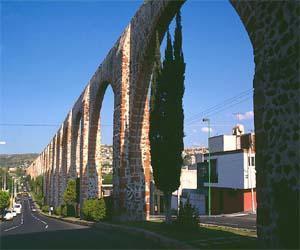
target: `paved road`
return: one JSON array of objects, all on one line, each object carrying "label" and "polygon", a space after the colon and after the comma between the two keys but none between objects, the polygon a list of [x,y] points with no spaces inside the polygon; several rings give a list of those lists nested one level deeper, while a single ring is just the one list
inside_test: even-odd
[{"label": "paved road", "polygon": [[205,216],[200,216],[200,221],[201,223],[218,225],[222,226],[226,226],[238,228],[243,228],[247,229],[256,230],[256,214],[236,214],[234,215],[212,216],[211,217]]},{"label": "paved road", "polygon": [[0,249],[84,249],[151,249],[162,248],[149,240],[114,230],[101,230],[85,226],[82,226],[64,222],[43,216],[37,212],[31,212],[32,201],[25,198],[22,199],[22,214],[15,217],[13,221],[4,222],[0,224],[1,233],[0,242]]}]

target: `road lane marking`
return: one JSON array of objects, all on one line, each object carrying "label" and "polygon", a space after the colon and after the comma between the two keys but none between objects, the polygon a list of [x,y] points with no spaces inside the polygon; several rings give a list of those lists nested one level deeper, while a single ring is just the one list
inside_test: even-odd
[{"label": "road lane marking", "polygon": [[21,225],[18,225],[13,227],[12,227],[5,230],[3,231],[6,232],[17,228]]},{"label": "road lane marking", "polygon": [[44,221],[32,214],[30,207],[29,201],[28,199],[28,203],[30,211],[31,216],[38,221],[46,225],[45,228],[45,229],[48,228],[48,224]]}]

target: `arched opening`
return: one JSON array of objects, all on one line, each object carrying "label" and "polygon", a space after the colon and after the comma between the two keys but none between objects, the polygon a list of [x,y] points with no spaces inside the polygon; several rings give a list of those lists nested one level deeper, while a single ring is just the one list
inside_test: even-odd
[{"label": "arched opening", "polygon": [[82,116],[81,111],[77,111],[77,114],[74,110],[70,113],[72,114],[71,125],[71,137],[70,162],[68,167],[67,180],[72,179],[76,180],[76,216],[79,216],[80,202],[80,169],[81,161],[80,163],[81,132],[81,122]]},{"label": "arched opening", "polygon": [[[185,119],[184,126],[185,135],[184,142],[185,146],[184,155],[189,161],[185,163],[181,173],[181,185],[173,200],[173,208],[175,209],[180,200],[185,202],[189,196],[194,198],[190,201],[198,210],[199,214],[206,215],[210,212],[214,215],[241,212],[256,212],[256,203],[255,168],[252,160],[249,165],[248,157],[255,158],[255,147],[247,147],[250,145],[241,145],[241,141],[254,137],[253,87],[254,65],[253,47],[244,26],[237,13],[229,2],[201,2],[187,1],[181,9],[183,32],[183,51],[186,64],[184,106]],[[210,183],[208,173],[209,159],[211,172]],[[174,21],[169,25],[173,32],[175,26]],[[223,147],[217,148],[215,143],[223,143]],[[237,133],[235,127],[237,126],[242,129]],[[197,22],[197,28],[190,28]],[[207,188],[211,184],[211,191]],[[214,13],[213,16],[207,13]]]},{"label": "arched opening", "polygon": [[[114,103],[114,93],[111,85],[107,82],[101,82],[99,86],[95,86],[95,98],[91,105],[91,116],[89,136],[89,153],[88,162],[89,170],[92,174],[89,178],[90,186],[89,197],[92,198],[108,197],[112,195],[113,185],[113,135],[113,125]],[[94,180],[94,184],[90,183]]]},{"label": "arched opening", "polygon": [[101,165],[101,180],[102,178],[101,187],[101,197],[110,197],[106,199],[112,199],[113,191],[113,177],[114,173],[113,168],[113,125],[114,103],[114,94],[111,86],[109,84],[105,91],[104,99],[103,99],[100,112],[100,118],[99,116],[100,121],[101,133],[101,147],[100,151]]},{"label": "arched opening", "polygon": [[[147,84],[148,84],[152,69],[149,65],[149,57],[145,57],[146,61],[142,63],[140,68],[137,68],[138,74],[136,78],[136,82],[144,82],[139,85],[145,88],[140,88],[135,91],[133,99],[138,106],[133,108],[132,113],[132,124],[131,129],[136,131],[132,133],[138,133],[139,143],[141,146],[143,135],[143,121],[147,112],[147,93],[149,89]],[[179,7],[174,5],[176,5],[175,3],[167,12],[166,10],[160,21],[156,22],[158,23],[157,30],[162,34],[165,32],[167,24],[170,22],[171,18]],[[243,38],[246,38],[249,46],[249,50],[252,55],[252,47],[246,32],[241,22],[238,17],[234,12],[234,10],[229,2],[227,8],[231,10],[231,15],[235,15],[236,23],[237,19],[239,24],[242,28]],[[153,57],[153,47],[155,43],[153,38],[155,37],[154,31],[153,33],[152,41],[148,51],[144,54],[152,54]],[[252,89],[253,71],[253,63],[252,64],[252,72],[250,72],[250,81],[247,83],[250,84],[250,87],[245,89]],[[251,56],[247,61],[253,62],[253,56]],[[250,90],[247,97],[252,96],[252,90]],[[212,11],[216,12],[217,6],[214,6]],[[251,114],[253,114],[253,110],[246,110],[246,112],[251,111]],[[223,46],[222,51],[227,49]],[[133,145],[135,141],[133,139],[133,143],[128,144]],[[142,145],[139,151],[142,152]],[[193,27],[193,22],[192,24],[188,27]],[[231,69],[231,74],[235,73]],[[241,92],[235,92],[235,94],[239,94]],[[219,93],[224,92],[222,89]],[[235,85],[239,85],[238,81]],[[231,97],[234,95],[230,95],[227,97]],[[136,129],[135,126],[136,124],[138,124]],[[212,95],[214,98],[215,96],[213,93]],[[226,99],[227,95],[223,97]],[[210,96],[208,99],[212,99]],[[214,111],[218,111],[215,108]],[[136,118],[136,117],[138,117],[138,122]],[[201,66],[205,66],[204,64]],[[226,79],[229,80],[230,78]],[[216,51],[213,52],[216,53]],[[224,65],[224,59],[223,62]],[[252,104],[249,105],[252,106]]]}]

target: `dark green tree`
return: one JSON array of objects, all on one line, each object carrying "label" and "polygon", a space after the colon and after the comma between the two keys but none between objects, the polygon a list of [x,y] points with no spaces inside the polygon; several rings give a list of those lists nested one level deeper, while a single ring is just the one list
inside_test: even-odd
[{"label": "dark green tree", "polygon": [[10,197],[8,192],[4,191],[0,191],[0,213],[2,213],[4,209],[8,207],[10,203]]},{"label": "dark green tree", "polygon": [[77,200],[76,193],[76,180],[72,179],[71,178],[68,182],[68,183],[63,195],[63,200],[64,202],[67,206],[67,208],[72,207],[73,207],[74,211],[73,209],[74,213],[76,210],[76,204]]},{"label": "dark green tree", "polygon": [[160,90],[160,79],[162,66],[161,65],[160,45],[159,41],[158,32],[156,35],[156,45],[154,65],[153,69],[151,85],[150,108],[150,127],[149,136],[150,142],[151,162],[153,170],[154,179],[156,183],[160,182],[159,180],[160,176],[159,172],[161,164],[161,156],[160,152],[161,142],[160,128],[161,122],[160,110],[161,106]]},{"label": "dark green tree", "polygon": [[172,192],[178,189],[180,182],[181,167],[183,162],[182,157],[184,132],[183,131],[183,122],[184,118],[183,111],[182,100],[184,92],[184,79],[185,65],[182,50],[182,33],[180,12],[176,17],[176,24],[174,45],[173,47],[170,34],[167,30],[167,45],[165,51],[165,57],[161,68],[160,61],[159,42],[156,38],[156,49],[154,67],[152,79],[150,106],[150,131],[151,161],[155,183],[156,186],[164,193],[166,217],[168,224],[171,220],[171,202]]}]

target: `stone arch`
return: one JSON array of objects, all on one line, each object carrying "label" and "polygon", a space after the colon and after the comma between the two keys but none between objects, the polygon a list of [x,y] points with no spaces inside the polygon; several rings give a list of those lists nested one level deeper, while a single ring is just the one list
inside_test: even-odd
[{"label": "stone arch", "polygon": [[[249,36],[253,47],[255,64],[255,72],[253,84],[254,90],[254,101],[256,144],[258,217],[257,224],[259,238],[268,246],[274,247],[279,246],[298,246],[297,235],[299,231],[299,212],[293,204],[299,204],[299,154],[299,113],[299,75],[296,67],[299,66],[299,45],[299,33],[296,8],[300,4],[293,1],[271,2],[233,1],[230,2],[238,14]],[[131,125],[130,135],[138,135],[137,139],[130,142],[129,146],[136,144],[140,145],[143,137],[143,121],[147,112],[147,91],[153,62],[155,33],[158,31],[161,39],[165,31],[166,27],[184,2],[167,1],[149,1],[142,6],[130,23],[131,29],[131,44],[135,44],[130,48],[132,65],[130,107],[131,112],[130,123],[138,126]],[[292,234],[287,233],[289,229],[287,222],[288,220],[293,230]],[[289,213],[287,203],[294,208]]]}]

